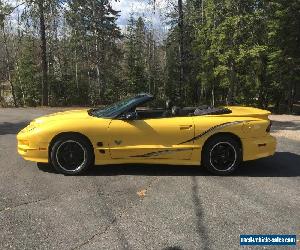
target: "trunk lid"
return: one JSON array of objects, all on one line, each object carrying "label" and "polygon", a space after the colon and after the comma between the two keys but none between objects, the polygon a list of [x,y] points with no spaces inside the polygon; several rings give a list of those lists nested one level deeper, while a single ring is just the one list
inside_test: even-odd
[{"label": "trunk lid", "polygon": [[267,120],[269,115],[271,114],[271,112],[266,110],[251,107],[233,106],[232,106],[225,107],[232,111],[233,112],[229,114],[225,114],[225,116],[240,117],[253,117]]}]

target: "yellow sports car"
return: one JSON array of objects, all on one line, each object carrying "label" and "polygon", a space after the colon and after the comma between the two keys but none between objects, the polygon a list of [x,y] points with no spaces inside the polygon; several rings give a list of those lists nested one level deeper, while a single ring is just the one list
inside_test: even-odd
[{"label": "yellow sports car", "polygon": [[270,112],[256,108],[240,107],[231,107],[213,108],[205,106],[180,108],[167,103],[166,108],[149,108],[148,102],[153,100],[153,96],[146,94],[141,94],[103,108],[95,109],[67,111],[41,117],[34,120],[17,135],[18,145],[18,152],[27,160],[38,162],[51,163],[58,172],[65,174],[72,175],[81,173],[93,165],[128,163],[138,163],[188,165],[202,165],[215,174],[224,175],[232,173],[242,162],[269,156],[274,154],[276,146],[276,139],[269,134],[271,123],[268,118]]}]

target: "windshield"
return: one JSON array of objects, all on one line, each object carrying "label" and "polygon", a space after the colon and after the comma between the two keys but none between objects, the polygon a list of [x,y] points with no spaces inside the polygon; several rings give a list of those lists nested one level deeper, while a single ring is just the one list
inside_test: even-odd
[{"label": "windshield", "polygon": [[106,106],[102,108],[97,108],[89,110],[89,114],[93,116],[100,117],[108,118],[112,118],[117,116],[129,108],[135,103],[142,98],[140,97],[142,96],[135,96],[137,97],[132,97],[118,102],[108,106]]}]

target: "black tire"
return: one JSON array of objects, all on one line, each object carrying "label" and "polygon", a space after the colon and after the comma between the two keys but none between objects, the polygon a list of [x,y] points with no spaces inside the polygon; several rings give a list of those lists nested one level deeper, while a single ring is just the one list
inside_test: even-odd
[{"label": "black tire", "polygon": [[235,171],[239,166],[242,161],[242,148],[239,141],[238,141],[233,137],[229,135],[217,135],[207,140],[205,144],[202,153],[202,165],[210,172],[217,175],[228,175]]},{"label": "black tire", "polygon": [[61,136],[55,140],[51,148],[50,156],[50,160],[54,168],[60,173],[67,175],[77,175],[82,173],[88,169],[88,168],[94,164],[94,156],[93,149],[88,140],[81,136],[75,135],[65,135]]}]

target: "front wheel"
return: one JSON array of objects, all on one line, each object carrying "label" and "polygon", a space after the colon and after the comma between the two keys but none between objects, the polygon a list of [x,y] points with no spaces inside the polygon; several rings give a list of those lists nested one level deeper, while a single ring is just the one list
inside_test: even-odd
[{"label": "front wheel", "polygon": [[70,175],[74,175],[79,174],[83,172],[93,164],[93,152],[89,142],[85,139],[75,135],[66,135],[58,138],[54,143],[51,149],[50,158],[51,158],[51,162],[54,168],[60,173]]},{"label": "front wheel", "polygon": [[202,164],[211,172],[218,175],[228,175],[232,173],[240,164],[242,160],[242,149],[240,143],[234,138],[230,136],[226,135],[222,135],[211,138],[207,141],[203,149],[202,154]]}]

